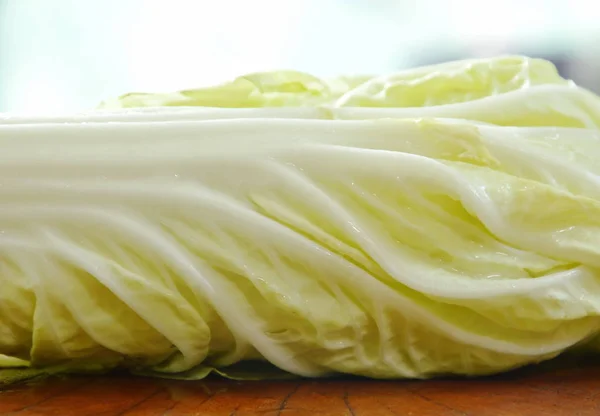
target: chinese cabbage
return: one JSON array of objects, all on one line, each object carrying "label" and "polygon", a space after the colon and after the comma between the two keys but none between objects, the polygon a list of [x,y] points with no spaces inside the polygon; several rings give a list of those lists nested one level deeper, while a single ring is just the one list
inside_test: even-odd
[{"label": "chinese cabbage", "polygon": [[[183,94],[185,99],[148,95],[112,102],[118,106],[183,105],[192,107],[168,108],[108,109],[70,116],[50,117],[5,116],[0,123],[0,356],[0,383],[38,374],[125,369],[140,374],[186,379],[201,378],[213,371],[236,378],[272,377],[274,367],[293,375],[317,377],[343,373],[378,378],[423,378],[446,374],[477,375],[490,374],[549,359],[567,351],[596,351],[600,332],[600,144],[598,97],[560,78],[549,63],[524,57],[450,63],[383,77],[326,82],[295,72],[252,75],[222,87]],[[265,362],[248,370],[234,370],[248,362]]]}]

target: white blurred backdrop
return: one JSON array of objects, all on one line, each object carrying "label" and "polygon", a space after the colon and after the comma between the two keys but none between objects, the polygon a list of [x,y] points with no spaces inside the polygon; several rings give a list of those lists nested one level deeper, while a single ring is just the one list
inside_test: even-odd
[{"label": "white blurred backdrop", "polygon": [[320,76],[355,73],[380,73],[425,64],[470,57],[512,53],[541,57],[555,61],[563,75],[594,91],[600,91],[600,2],[589,0],[509,0],[495,1],[473,0],[198,0],[0,0],[0,111],[59,112],[95,107],[102,99],[133,91],[167,91],[217,83],[253,71],[287,68],[307,71]]}]

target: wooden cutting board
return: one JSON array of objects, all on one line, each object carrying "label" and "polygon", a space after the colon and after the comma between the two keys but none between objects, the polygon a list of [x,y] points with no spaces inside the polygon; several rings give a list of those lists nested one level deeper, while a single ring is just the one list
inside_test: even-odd
[{"label": "wooden cutting board", "polygon": [[535,416],[539,415],[600,416],[600,365],[594,364],[587,367],[525,370],[496,377],[477,379],[395,382],[351,380],[264,382],[240,382],[217,379],[198,381],[170,381],[122,376],[96,377],[76,377],[64,379],[50,379],[40,382],[15,386],[0,392],[0,415],[35,416],[49,415],[54,416],[88,415],[111,416],[181,416],[185,415],[220,416],[258,415],[263,416],[321,415],[380,416],[386,415],[441,416]]}]

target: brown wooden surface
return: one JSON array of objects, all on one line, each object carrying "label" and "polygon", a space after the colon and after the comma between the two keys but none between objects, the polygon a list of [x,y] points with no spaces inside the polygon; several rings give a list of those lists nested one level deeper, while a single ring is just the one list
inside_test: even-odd
[{"label": "brown wooden surface", "polygon": [[566,415],[571,416],[600,415],[600,366],[595,364],[587,368],[567,368],[550,370],[522,371],[497,377],[480,379],[395,382],[352,380],[266,382],[240,382],[215,379],[200,381],[170,381],[122,376],[57,378],[34,383],[15,386],[0,392],[0,415],[34,416],[49,415],[63,416],[78,415],[120,416],[247,415],[259,415],[263,416],[322,415],[381,416],[385,415],[444,416]]}]

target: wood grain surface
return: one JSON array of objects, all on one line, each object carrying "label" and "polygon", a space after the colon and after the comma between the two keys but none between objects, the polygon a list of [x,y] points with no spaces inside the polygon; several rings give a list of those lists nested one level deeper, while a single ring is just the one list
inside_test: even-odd
[{"label": "wood grain surface", "polygon": [[56,378],[34,383],[17,385],[0,392],[0,414],[24,416],[84,416],[88,415],[111,416],[149,416],[216,415],[233,416],[256,415],[266,416],[319,415],[379,416],[390,415],[437,416],[490,416],[541,415],[600,416],[600,365],[594,364],[587,367],[525,370],[492,378],[394,382],[357,380],[288,381],[284,382],[241,382],[218,379],[198,381],[174,381],[118,376]]}]

